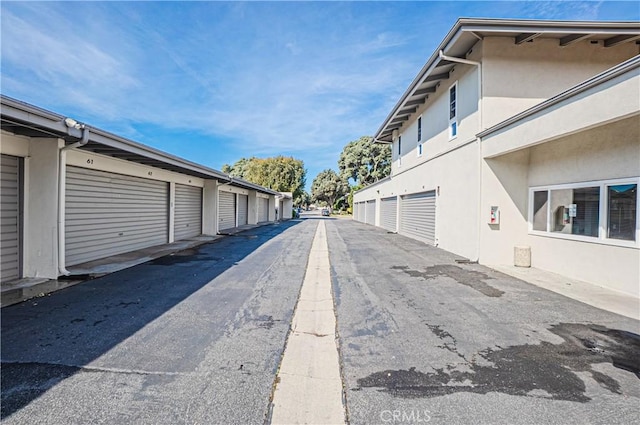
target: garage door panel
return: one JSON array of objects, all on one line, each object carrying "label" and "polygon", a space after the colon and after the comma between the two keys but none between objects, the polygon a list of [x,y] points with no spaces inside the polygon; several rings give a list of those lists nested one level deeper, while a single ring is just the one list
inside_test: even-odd
[{"label": "garage door panel", "polygon": [[101,171],[69,166],[66,173],[66,209],[65,220],[66,262],[69,266],[168,242],[168,183]]},{"label": "garage door panel", "polygon": [[375,225],[376,217],[375,218],[376,212],[376,201],[374,200],[369,200],[371,201],[366,201],[365,211],[365,221],[366,223],[371,225]]},{"label": "garage door panel", "polygon": [[358,221],[365,223],[365,202],[359,202],[358,215]]},{"label": "garage door panel", "polygon": [[404,235],[424,242],[433,245],[435,244],[435,226],[436,228],[435,211],[436,207],[435,200],[435,191],[431,191],[402,196],[401,202],[400,233]]},{"label": "garage door panel", "polygon": [[265,198],[258,198],[258,222],[267,222],[269,219],[269,199]]},{"label": "garage door panel", "polygon": [[397,223],[397,197],[393,197],[391,198],[387,198],[381,199],[380,218],[380,223],[383,228],[389,231],[394,232],[396,231]]},{"label": "garage door panel", "polygon": [[236,198],[234,193],[219,191],[219,231],[229,229],[236,227]]},{"label": "garage door panel", "polygon": [[175,203],[174,230],[174,239],[179,240],[200,235],[202,232],[202,188],[180,184],[176,184]]},{"label": "garage door panel", "polygon": [[239,226],[248,224],[248,195],[238,194],[238,224]]},{"label": "garage door panel", "polygon": [[0,238],[1,242],[0,249],[0,281],[6,281],[19,278],[20,274],[20,192],[21,188],[20,169],[20,162],[19,158],[7,155],[0,155]]}]

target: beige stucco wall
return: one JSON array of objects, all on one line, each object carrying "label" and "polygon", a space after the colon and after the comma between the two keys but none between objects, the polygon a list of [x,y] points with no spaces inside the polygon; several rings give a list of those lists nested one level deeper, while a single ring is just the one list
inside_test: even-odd
[{"label": "beige stucco wall", "polygon": [[640,47],[634,43],[626,43],[613,47],[605,48],[602,43],[593,45],[587,40],[565,47],[560,47],[557,40],[539,38],[530,43],[515,45],[513,38],[488,37],[483,40],[483,92],[484,96],[483,121],[483,128],[488,128],[577,84],[640,53]]},{"label": "beige stucco wall", "polygon": [[530,234],[528,228],[528,195],[530,187],[634,177],[640,176],[640,116],[634,116],[519,151],[486,160],[483,166],[483,185],[482,210],[487,216],[491,205],[500,206],[501,222],[499,226],[481,225],[481,263],[513,265],[513,246],[520,245],[531,246],[531,266],[603,286],[638,297],[640,296],[640,251],[639,247],[619,246],[594,239],[590,240],[569,240],[547,235]]},{"label": "beige stucco wall", "polygon": [[483,139],[483,154],[486,158],[521,149],[600,125],[604,123],[616,121],[640,113],[640,69],[636,68],[587,89],[533,114],[491,134]]}]

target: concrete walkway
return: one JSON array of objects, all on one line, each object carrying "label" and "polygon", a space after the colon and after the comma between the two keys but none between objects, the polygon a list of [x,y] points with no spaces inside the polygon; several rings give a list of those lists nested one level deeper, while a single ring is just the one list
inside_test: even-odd
[{"label": "concrete walkway", "polygon": [[336,337],[336,321],[331,286],[330,269],[326,231],[324,221],[319,221],[310,254],[306,272],[283,358],[276,380],[276,386],[273,399],[271,424],[336,424],[345,423],[345,410],[343,404],[343,391]]},{"label": "concrete walkway", "polygon": [[573,279],[550,272],[534,268],[525,268],[512,266],[490,265],[488,267],[537,286],[560,294],[600,309],[638,320],[640,320],[640,300],[632,296],[619,292],[582,281]]}]

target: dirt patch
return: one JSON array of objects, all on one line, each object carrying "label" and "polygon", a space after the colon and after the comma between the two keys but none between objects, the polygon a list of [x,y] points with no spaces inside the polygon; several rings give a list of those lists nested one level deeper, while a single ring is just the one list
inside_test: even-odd
[{"label": "dirt patch", "polygon": [[392,266],[391,269],[396,270],[400,270],[412,277],[419,278],[426,280],[432,280],[441,277],[448,277],[463,285],[467,286],[489,297],[501,297],[504,292],[486,283],[485,280],[491,280],[492,278],[486,274],[478,271],[468,270],[458,266],[445,264],[428,267],[423,271],[417,270],[413,270],[406,266]]},{"label": "dirt patch", "polygon": [[[625,331],[594,325],[560,323],[551,327],[550,331],[565,340],[560,345],[542,341],[539,345],[526,344],[504,348],[488,348],[476,354],[488,361],[491,365],[479,365],[459,354],[465,361],[465,371],[460,371],[455,368],[439,369],[425,373],[412,368],[408,370],[385,370],[357,380],[359,387],[372,387],[399,397],[414,398],[439,396],[459,392],[483,393],[496,392],[519,396],[540,397],[585,403],[591,399],[585,393],[585,384],[575,372],[588,372],[599,385],[612,393],[621,394],[620,384],[613,378],[592,368],[594,364],[609,363],[618,368],[632,372],[640,379],[640,335]],[[442,348],[455,351],[455,338],[435,325],[431,331],[446,343]]]}]

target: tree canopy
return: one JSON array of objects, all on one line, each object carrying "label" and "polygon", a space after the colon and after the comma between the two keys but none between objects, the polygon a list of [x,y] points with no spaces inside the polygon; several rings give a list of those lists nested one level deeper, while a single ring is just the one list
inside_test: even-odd
[{"label": "tree canopy", "polygon": [[231,166],[227,164],[223,166],[222,171],[233,176],[242,178],[253,183],[281,192],[292,192],[294,199],[302,195],[306,181],[306,172],[303,161],[292,157],[278,156],[264,159],[254,157],[248,158],[242,158]]},{"label": "tree canopy", "polygon": [[301,196],[294,197],[293,202],[294,206],[299,207],[308,207],[311,203],[311,195],[305,190],[299,195]]},{"label": "tree canopy", "polygon": [[373,139],[368,136],[364,136],[357,140],[350,142],[344,147],[339,159],[338,164],[341,178],[346,181],[353,180],[356,185],[365,186],[373,183],[388,176],[391,170],[391,148],[388,144],[373,143]]},{"label": "tree canopy", "polygon": [[259,159],[255,157],[250,158],[242,158],[235,162],[232,166],[228,164],[224,164],[222,168],[223,172],[232,176],[241,178],[246,179],[247,169],[248,164],[252,161]]},{"label": "tree canopy", "polygon": [[338,200],[346,195],[349,191],[349,184],[344,180],[334,171],[330,169],[326,169],[318,174],[312,183],[312,199],[315,201],[327,202],[329,206],[333,207]]}]

